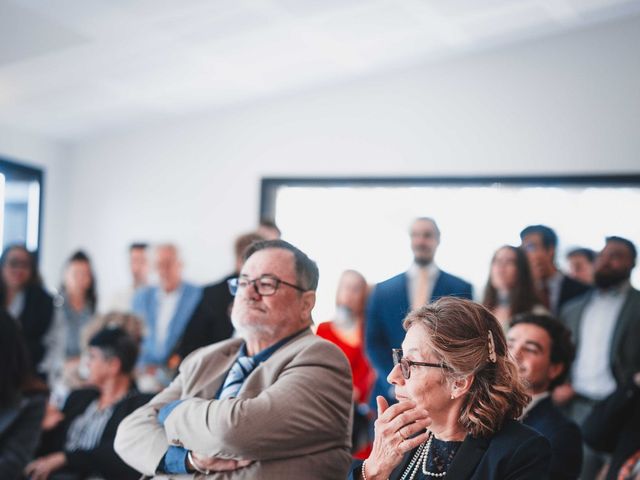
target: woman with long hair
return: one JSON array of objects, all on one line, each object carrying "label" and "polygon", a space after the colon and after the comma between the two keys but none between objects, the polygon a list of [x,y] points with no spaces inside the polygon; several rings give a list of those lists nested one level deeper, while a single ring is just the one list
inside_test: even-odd
[{"label": "woman with long hair", "polygon": [[36,370],[45,355],[44,336],[51,326],[53,317],[53,298],[44,290],[34,255],[23,246],[17,244],[6,247],[0,258],[0,308],[6,309],[21,327],[29,358],[31,368]]},{"label": "woman with long hair", "polygon": [[542,314],[544,310],[536,294],[529,265],[526,255],[521,249],[508,245],[499,248],[495,253],[491,261],[490,274],[485,289],[483,303],[495,316],[506,332],[509,322],[514,315],[533,311],[535,307]]}]

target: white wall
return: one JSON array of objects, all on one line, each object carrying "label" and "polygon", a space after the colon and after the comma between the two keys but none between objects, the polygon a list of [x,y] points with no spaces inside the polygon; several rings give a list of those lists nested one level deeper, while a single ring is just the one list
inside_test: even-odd
[{"label": "white wall", "polygon": [[44,185],[44,208],[42,212],[41,235],[42,243],[40,247],[41,259],[40,266],[45,282],[49,288],[58,288],[60,267],[67,244],[66,234],[67,230],[66,222],[69,209],[66,200],[68,170],[70,166],[68,162],[68,150],[64,145],[0,124],[0,157],[12,161],[43,169]]},{"label": "white wall", "polygon": [[231,270],[231,245],[234,235],[253,228],[258,215],[259,183],[262,176],[448,175],[627,173],[640,171],[640,54],[640,18],[636,18],[493,51],[479,52],[412,70],[247,105],[216,114],[193,116],[139,130],[85,140],[74,147],[68,181],[69,206],[67,235],[52,230],[46,239],[47,249],[60,249],[60,238],[67,238],[64,254],[81,245],[95,256],[102,295],[125,283],[125,247],[131,240],[174,240],[184,247],[188,278],[201,282],[212,280]]}]

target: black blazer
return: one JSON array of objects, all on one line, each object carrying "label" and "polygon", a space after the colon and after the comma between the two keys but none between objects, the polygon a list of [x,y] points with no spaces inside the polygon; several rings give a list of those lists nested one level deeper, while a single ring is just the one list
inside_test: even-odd
[{"label": "black blazer", "polygon": [[45,348],[43,344],[43,338],[50,328],[53,320],[53,299],[41,286],[30,286],[25,291],[25,298],[24,309],[18,318],[30,357],[32,368],[35,371],[45,355]]},{"label": "black blazer", "polygon": [[608,397],[595,405],[591,413],[585,420],[583,424],[583,431],[586,443],[595,450],[607,452],[612,454],[611,463],[606,480],[616,480],[619,470],[627,459],[640,448],[640,390],[633,382],[631,381],[618,387],[616,391]]},{"label": "black blazer", "polygon": [[[67,466],[57,474],[67,475],[81,479],[95,474],[108,480],[136,480],[142,475],[130,467],[115,453],[113,445],[117,428],[121,421],[136,409],[149,401],[153,395],[139,393],[133,386],[129,395],[116,404],[112,415],[106,425],[102,436],[96,448],[91,450],[75,451],[65,451]],[[99,397],[99,390],[87,388],[73,391],[69,396],[63,409],[64,419],[55,429],[44,434],[39,456],[58,451],[63,451],[67,433],[72,421],[86,410],[90,403]]]},{"label": "black blazer", "polygon": [[203,289],[202,297],[186,327],[184,334],[174,350],[181,358],[185,358],[188,354],[197,349],[230,338],[234,331],[230,316],[230,309],[234,298],[229,291],[227,280],[236,277],[236,272],[226,277],[218,283],[207,286]]},{"label": "black blazer", "polygon": [[563,274],[563,279],[561,284],[560,293],[558,300],[558,304],[555,309],[556,316],[561,310],[563,305],[570,300],[587,292],[591,287],[567,276]]},{"label": "black blazer", "polygon": [[[456,454],[445,477],[452,480],[547,480],[551,456],[549,443],[542,435],[514,420],[507,420],[500,431],[491,437],[485,438],[478,438],[467,436]],[[415,450],[408,453],[400,464],[389,476],[390,480],[399,480],[415,452]],[[361,461],[351,472],[349,480],[360,478]]]},{"label": "black blazer", "polygon": [[551,457],[550,480],[574,480],[579,477],[582,464],[582,438],[579,426],[564,416],[558,408],[554,406],[552,401],[549,397],[542,400],[531,409],[523,420],[523,424],[529,426],[547,438],[551,445]]}]

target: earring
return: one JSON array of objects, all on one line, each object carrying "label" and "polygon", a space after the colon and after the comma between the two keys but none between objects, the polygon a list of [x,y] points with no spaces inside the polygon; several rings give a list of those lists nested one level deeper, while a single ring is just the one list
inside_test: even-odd
[{"label": "earring", "polygon": [[455,397],[452,393],[451,395],[451,400],[454,400],[455,398]]}]

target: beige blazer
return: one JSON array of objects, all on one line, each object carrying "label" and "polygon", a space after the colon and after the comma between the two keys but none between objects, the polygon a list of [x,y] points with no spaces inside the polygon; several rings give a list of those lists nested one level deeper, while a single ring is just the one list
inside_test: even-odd
[{"label": "beige blazer", "polygon": [[[235,471],[210,474],[207,479],[323,479],[332,480],[346,478],[351,461],[352,381],[348,361],[338,347],[316,336],[309,330],[296,337],[276,351],[270,358],[254,369],[244,382],[237,398],[211,400],[219,389],[243,342],[239,339],[231,339],[202,348],[189,355],[181,364],[179,374],[173,382],[146,405],[135,411],[120,424],[114,444],[116,452],[131,466],[149,476],[153,476],[169,445],[181,446],[194,452],[222,458],[254,460],[249,466]],[[157,413],[162,406],[177,399],[186,399],[173,410],[162,427],[157,420]],[[154,478],[203,478],[204,474],[190,475],[158,475]]]}]

